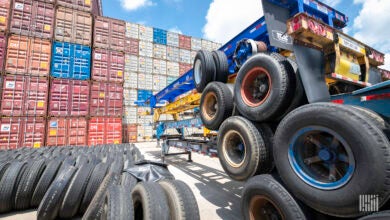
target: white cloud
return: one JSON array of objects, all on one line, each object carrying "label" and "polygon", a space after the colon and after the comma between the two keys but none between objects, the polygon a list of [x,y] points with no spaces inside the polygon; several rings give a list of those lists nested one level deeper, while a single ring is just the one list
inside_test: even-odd
[{"label": "white cloud", "polygon": [[132,10],[136,10],[142,7],[151,6],[155,4],[152,1],[148,0],[120,0],[121,2],[122,7],[127,10],[132,11]]},{"label": "white cloud", "polygon": [[203,29],[203,33],[205,38],[211,40],[221,43],[225,43],[239,33],[245,28],[261,17],[263,14],[262,6],[259,0],[248,0],[244,1],[230,0],[213,0],[209,7],[208,12],[206,18],[206,23]]},{"label": "white cloud", "polygon": [[324,3],[332,7],[336,6],[337,5],[342,1],[340,0],[323,0]]},{"label": "white cloud", "polygon": [[176,26],[171,28],[168,30],[168,31],[180,34],[182,34],[182,31]]},{"label": "white cloud", "polygon": [[381,68],[385,69],[390,71],[390,53],[387,53],[385,56],[385,65],[381,66]]}]

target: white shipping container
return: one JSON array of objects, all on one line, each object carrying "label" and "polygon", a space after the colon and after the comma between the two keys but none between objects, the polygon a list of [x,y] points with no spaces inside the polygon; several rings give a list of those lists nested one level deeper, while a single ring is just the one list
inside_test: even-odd
[{"label": "white shipping container", "polygon": [[167,59],[168,61],[179,62],[179,48],[168,46],[167,47]]},{"label": "white shipping container", "polygon": [[126,105],[127,106],[123,106],[124,112],[123,118],[123,122],[121,123],[128,124],[133,124],[137,123],[137,107],[130,106]]},{"label": "white shipping container", "polygon": [[179,35],[178,33],[168,32],[167,33],[167,45],[177,47],[179,47]]},{"label": "white shipping container", "polygon": [[172,76],[179,76],[179,63],[175,62],[167,62],[167,75]]},{"label": "white shipping container", "polygon": [[192,65],[194,61],[197,53],[197,51],[191,51],[191,63]]},{"label": "white shipping container", "polygon": [[123,87],[126,88],[131,88],[135,89],[138,88],[138,74],[135,72],[129,72],[125,71],[124,76],[124,83]]},{"label": "white shipping container", "polygon": [[157,59],[153,59],[153,73],[155,74],[166,75],[167,62],[164,60]]},{"label": "white shipping container", "polygon": [[213,50],[218,50],[222,45],[218,43],[213,42],[212,45]]},{"label": "white shipping container", "polygon": [[138,62],[139,66],[138,67],[138,71],[141,73],[152,74],[153,70],[153,59],[148,57],[139,57],[139,61]]},{"label": "white shipping container", "polygon": [[148,89],[146,87],[146,83],[145,78],[146,80],[146,74],[142,73],[138,73],[138,89],[142,89],[144,90]]},{"label": "white shipping container", "polygon": [[153,44],[153,58],[156,58],[166,60],[167,58],[167,47],[165,45],[157,44]]},{"label": "white shipping container", "polygon": [[189,64],[191,63],[191,54],[190,50],[182,49],[180,49],[179,56],[180,57],[179,62]]},{"label": "white shipping container", "polygon": [[138,56],[132,55],[125,55],[125,71],[132,72],[137,72],[138,70]]},{"label": "white shipping container", "polygon": [[148,90],[152,90],[153,88],[153,75],[147,74],[145,76],[145,89]]},{"label": "white shipping container", "polygon": [[159,86],[157,90],[160,91],[164,89],[167,85],[167,77],[163,75],[161,75],[159,76],[160,80],[159,78],[160,81]]},{"label": "white shipping container", "polygon": [[139,39],[143,41],[152,42],[153,40],[153,29],[152,27],[148,27],[143,25],[139,25]]},{"label": "white shipping container", "polygon": [[140,41],[139,44],[139,56],[149,57],[153,57],[153,43],[151,42],[144,41]]},{"label": "white shipping container", "polygon": [[146,125],[150,125],[147,127],[145,127],[145,130],[152,130],[154,129],[150,126],[153,124],[153,116],[151,115],[146,115],[148,116],[144,116],[144,118],[145,122],[144,122]]},{"label": "white shipping container", "polygon": [[123,92],[124,99],[123,101],[124,105],[135,106],[136,106],[134,102],[137,101],[138,97],[138,91],[135,89],[124,89]]},{"label": "white shipping container", "polygon": [[192,37],[191,40],[191,50],[197,51],[202,49],[202,41],[201,39]]},{"label": "white shipping container", "polygon": [[139,25],[134,23],[127,22],[126,25],[126,37],[130,38],[139,39]]},{"label": "white shipping container", "polygon": [[207,50],[212,51],[213,46],[212,48],[212,42],[207,40],[202,39],[202,48],[203,50]]}]

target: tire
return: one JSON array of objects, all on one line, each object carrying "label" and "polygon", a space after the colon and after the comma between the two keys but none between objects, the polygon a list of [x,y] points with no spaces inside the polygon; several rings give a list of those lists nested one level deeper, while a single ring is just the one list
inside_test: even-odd
[{"label": "tire", "polygon": [[274,167],[273,154],[273,149],[274,133],[272,129],[269,124],[263,123],[255,123],[255,125],[259,132],[269,153],[269,157],[271,161],[272,165],[271,166],[271,172]]},{"label": "tire", "polygon": [[358,219],[359,220],[386,220],[390,219],[390,210],[385,210],[387,211],[383,211],[379,212],[366,216],[363,217]]},{"label": "tire", "polygon": [[45,193],[51,184],[54,179],[61,164],[61,161],[56,161],[58,160],[54,159],[48,163],[46,167],[46,168],[42,174],[35,188],[31,201],[31,207],[34,208],[38,207],[43,198],[45,194]]},{"label": "tire", "polygon": [[126,172],[123,172],[121,176],[121,185],[128,188],[128,189],[132,190],[136,185],[138,181],[134,176]]},{"label": "tire", "polygon": [[15,199],[14,208],[17,210],[24,210],[29,208],[30,207],[31,199],[38,181],[42,174],[46,166],[45,164],[45,160],[38,160],[34,162],[33,162],[30,167],[27,168],[25,173],[21,178],[20,182],[17,187]]},{"label": "tire", "polygon": [[59,211],[64,195],[71,180],[77,169],[72,166],[62,172],[53,182],[46,193],[43,199],[38,208],[37,213],[37,219],[44,220],[48,220],[57,219]]},{"label": "tire", "polygon": [[224,120],[232,115],[233,107],[233,102],[232,104],[233,97],[232,93],[226,85],[226,84],[219,82],[210,82],[207,86],[203,92],[200,103],[200,111],[201,119],[205,127],[211,130],[218,130],[220,126]]},{"label": "tire", "polygon": [[170,214],[169,210],[168,201],[163,189],[158,183],[152,182],[139,182],[135,187],[132,192],[133,205],[134,209],[134,219],[139,220],[166,220],[170,219]]},{"label": "tire", "polygon": [[[285,110],[291,102],[290,96],[293,91],[295,84],[291,79],[292,79],[290,71],[286,70],[285,66],[272,56],[265,54],[256,54],[246,61],[239,71],[236,79],[234,101],[240,113],[246,117],[256,122],[273,121],[283,114]],[[257,86],[259,87],[255,90],[252,89]],[[257,82],[259,84],[252,85]]]},{"label": "tire", "polygon": [[382,130],[385,130],[387,126],[386,126],[387,124],[384,119],[375,112],[369,109],[363,107],[351,105],[345,105],[350,107],[354,109],[355,109],[361,113],[359,114],[361,114],[370,119],[376,126]]},{"label": "tire", "polygon": [[132,202],[131,190],[125,187],[121,186],[112,186],[109,190],[105,199],[105,203],[107,208],[106,213],[107,211],[106,218],[104,219],[111,220],[123,220],[134,219],[133,200]]},{"label": "tire", "polygon": [[269,151],[266,146],[261,134],[252,122],[240,116],[234,116],[225,120],[221,126],[219,132],[218,144],[217,145],[219,154],[218,155],[221,164],[226,173],[233,179],[239,181],[244,181],[257,174],[270,172],[272,168],[272,164]]},{"label": "tire", "polygon": [[208,51],[203,50],[199,50],[201,51],[198,51],[195,57],[193,68],[193,77],[197,91],[201,93],[205,88],[209,82],[213,81],[215,77],[216,72],[216,68],[213,57],[212,53]]},{"label": "tire", "polygon": [[85,164],[84,166],[79,168],[72,180],[66,192],[62,203],[60,208],[59,215],[60,218],[71,218],[75,216],[78,212],[82,198],[84,192],[87,186],[90,177],[94,167],[91,165]]},{"label": "tire", "polygon": [[245,184],[242,194],[241,205],[241,209],[244,219],[287,219],[302,220],[306,219],[304,212],[302,210],[291,194],[275,179],[270,175],[266,174],[253,177]]},{"label": "tire", "polygon": [[[275,135],[274,152],[275,163],[280,175],[289,190],[307,205],[322,213],[338,217],[355,217],[365,214],[358,211],[359,195],[378,195],[380,207],[388,200],[390,187],[389,183],[390,173],[390,144],[384,134],[371,120],[350,107],[328,103],[318,103],[303,106],[289,113],[279,126]],[[317,150],[316,145],[321,146],[321,150]],[[334,154],[338,157],[333,160]],[[331,145],[335,147],[326,147]]]},{"label": "tire", "polygon": [[0,182],[0,213],[5,213],[11,211],[13,207],[13,198],[18,185],[18,178],[20,181],[20,177],[23,176],[24,172],[26,168],[26,163],[24,162],[12,162],[9,167],[4,174],[3,177]]},{"label": "tire", "polygon": [[220,82],[223,83],[227,83],[228,79],[229,69],[228,60],[226,55],[224,52],[217,50],[215,51],[213,51],[212,54],[216,69],[215,77],[214,81]]},{"label": "tire", "polygon": [[123,172],[124,164],[123,158],[116,158],[112,164],[109,170],[109,172],[113,172],[119,175]]},{"label": "tire", "polygon": [[9,166],[10,166],[10,162],[8,161],[4,161],[6,162],[1,162],[0,165],[0,182],[1,180]]},{"label": "tire", "polygon": [[170,214],[172,220],[199,220],[200,218],[198,205],[195,197],[191,190],[184,182],[177,180],[164,180],[159,182],[160,185],[163,189],[167,197]]}]

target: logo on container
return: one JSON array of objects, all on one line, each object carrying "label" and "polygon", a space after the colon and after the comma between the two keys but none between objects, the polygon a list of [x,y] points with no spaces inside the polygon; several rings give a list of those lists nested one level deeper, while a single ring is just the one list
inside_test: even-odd
[{"label": "logo on container", "polygon": [[9,124],[5,124],[1,125],[1,131],[4,132],[9,132],[11,129],[11,125]]}]

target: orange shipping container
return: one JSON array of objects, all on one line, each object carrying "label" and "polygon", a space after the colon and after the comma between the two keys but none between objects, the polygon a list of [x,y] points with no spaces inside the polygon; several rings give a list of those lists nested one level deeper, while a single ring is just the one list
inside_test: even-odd
[{"label": "orange shipping container", "polygon": [[47,129],[47,133],[46,146],[86,146],[87,134],[87,122],[86,118],[52,118],[48,120]]},{"label": "orange shipping container", "polygon": [[93,2],[97,1],[95,0],[57,0],[57,4],[68,8],[72,8],[84,11],[88,11],[88,12],[92,11],[93,5],[92,1]]},{"label": "orange shipping container", "polygon": [[92,15],[86,12],[78,11],[74,9],[59,7],[57,10],[55,36],[55,40],[63,42],[67,42],[85,45],[91,46],[92,30]]},{"label": "orange shipping container", "polygon": [[8,43],[5,69],[7,73],[10,73],[23,75],[44,76],[48,76],[49,72],[51,57],[51,43],[49,40],[45,40],[37,38],[30,38],[23,36],[13,35],[8,39]]}]

